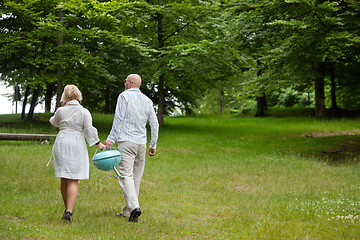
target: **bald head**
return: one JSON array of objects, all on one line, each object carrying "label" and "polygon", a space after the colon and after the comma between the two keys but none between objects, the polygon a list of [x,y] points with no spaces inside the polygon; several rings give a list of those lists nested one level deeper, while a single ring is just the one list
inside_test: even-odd
[{"label": "bald head", "polygon": [[140,88],[141,84],[141,77],[137,74],[131,74],[125,79],[128,80],[130,82],[130,86],[132,86],[129,88]]}]

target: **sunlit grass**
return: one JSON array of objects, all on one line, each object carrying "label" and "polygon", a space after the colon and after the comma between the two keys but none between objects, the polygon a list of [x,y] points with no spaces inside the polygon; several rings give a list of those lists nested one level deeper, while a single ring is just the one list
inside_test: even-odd
[{"label": "sunlit grass", "polygon": [[[3,141],[0,150],[0,193],[0,238],[19,239],[214,239],[355,239],[360,235],[359,153],[355,151],[349,152],[334,159],[327,153],[358,142],[360,136],[340,134],[360,129],[356,120],[321,120],[305,117],[260,118],[244,117],[213,117],[167,118],[160,132],[157,156],[147,159],[140,197],[142,213],[139,223],[131,224],[125,219],[116,216],[125,202],[113,172],[103,172],[90,166],[90,179],[80,182],[80,192],[76,203],[73,223],[69,225],[60,220],[63,208],[59,187],[59,180],[54,178],[52,164],[45,166],[50,157],[52,145],[42,145],[38,142],[25,142]],[[49,126],[48,116],[40,116],[37,122],[22,122],[12,118],[13,124],[0,125],[0,129],[11,132],[44,133],[56,133],[57,129]],[[99,130],[101,140],[105,139],[111,127],[112,115],[101,115],[93,114],[94,124]],[[315,133],[337,133],[329,136],[314,137]],[[90,159],[95,152],[95,146],[89,149]],[[0,116],[0,123],[7,122],[7,116]]]}]

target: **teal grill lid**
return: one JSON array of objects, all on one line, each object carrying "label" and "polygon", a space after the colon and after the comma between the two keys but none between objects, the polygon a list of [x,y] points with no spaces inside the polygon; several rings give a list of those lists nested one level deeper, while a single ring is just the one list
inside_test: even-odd
[{"label": "teal grill lid", "polygon": [[114,169],[120,162],[121,158],[121,154],[119,151],[115,150],[108,150],[106,151],[102,151],[94,155],[94,156],[92,159],[94,165],[99,169],[105,171],[109,171]]}]

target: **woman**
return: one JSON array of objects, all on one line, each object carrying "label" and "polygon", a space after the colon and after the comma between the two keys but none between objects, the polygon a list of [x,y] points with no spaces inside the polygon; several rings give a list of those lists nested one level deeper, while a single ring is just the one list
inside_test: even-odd
[{"label": "woman", "polygon": [[73,209],[78,192],[78,181],[82,179],[89,179],[89,158],[85,138],[89,146],[96,144],[99,149],[103,149],[104,145],[100,141],[98,137],[98,133],[96,128],[92,126],[92,118],[90,112],[79,104],[82,98],[81,92],[79,90],[75,85],[67,85],[64,89],[61,99],[62,107],[58,108],[54,115],[50,118],[50,122],[53,126],[58,127],[60,130],[56,138],[52,151],[54,161],[55,177],[61,178],[61,182],[60,187],[63,200],[65,207],[65,211],[62,218],[70,222],[71,222]]}]

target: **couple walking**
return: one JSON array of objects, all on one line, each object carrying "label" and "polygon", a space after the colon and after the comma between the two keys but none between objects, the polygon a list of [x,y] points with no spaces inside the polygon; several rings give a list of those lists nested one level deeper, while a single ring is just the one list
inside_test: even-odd
[{"label": "couple walking", "polygon": [[61,178],[60,185],[61,193],[65,207],[63,218],[71,223],[73,209],[78,192],[78,180],[89,178],[89,158],[85,139],[89,146],[97,145],[99,149],[111,149],[116,141],[116,146],[121,154],[121,160],[118,168],[120,175],[119,180],[119,184],[122,189],[126,203],[122,210],[121,215],[128,218],[131,221],[136,222],[141,214],[140,206],[138,199],[141,179],[143,174],[145,163],[147,133],[146,126],[148,121],[151,129],[151,141],[149,146],[148,155],[154,156],[156,152],[156,147],[159,126],[153,106],[153,102],[140,91],[141,81],[141,77],[136,74],[130,74],[125,81],[125,91],[120,94],[118,98],[112,128],[104,144],[100,142],[96,128],[92,126],[92,120],[90,112],[78,103],[82,98],[81,93],[77,87],[73,85],[67,85],[64,89],[61,100],[62,105],[50,119],[50,123],[54,126],[60,129],[55,141],[52,152],[54,160],[55,177]]}]

